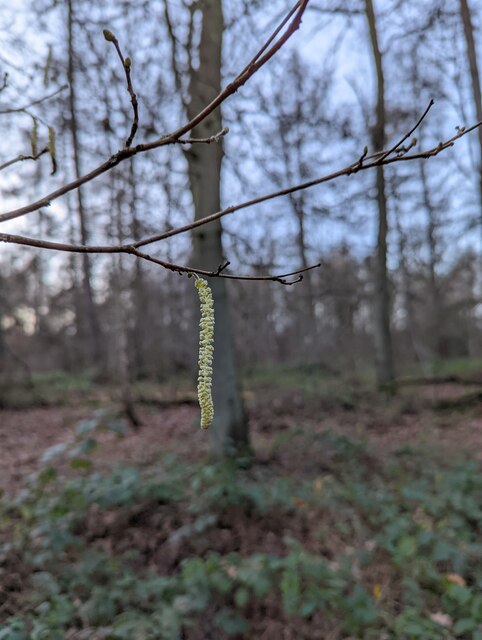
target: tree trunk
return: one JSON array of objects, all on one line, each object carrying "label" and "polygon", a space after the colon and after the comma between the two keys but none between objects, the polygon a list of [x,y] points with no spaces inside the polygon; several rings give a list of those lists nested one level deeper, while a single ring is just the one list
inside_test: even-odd
[{"label": "tree trunk", "polygon": [[[475,111],[477,121],[482,121],[482,100],[480,79],[474,33],[471,16],[471,11],[467,0],[460,0],[460,12],[463,25],[470,68],[470,73]],[[481,239],[482,241],[482,126],[477,129],[479,145],[479,164],[478,171],[479,201],[480,213],[479,211]]]},{"label": "tree trunk", "polygon": [[[311,272],[307,271],[303,275],[303,282],[300,286],[302,299],[302,307],[301,311],[303,322],[303,357],[306,362],[317,362],[319,359],[319,353],[317,337],[317,326],[315,312],[315,296]],[[307,269],[309,265],[307,254],[306,232],[304,208],[301,198],[297,198],[291,193],[290,200],[297,220],[298,226],[297,241],[300,264],[302,269]]]},{"label": "tree trunk", "polygon": [[422,193],[424,206],[427,213],[427,224],[426,235],[429,252],[429,299],[430,303],[429,310],[430,317],[429,328],[431,345],[432,367],[432,376],[437,372],[433,370],[436,359],[443,359],[443,351],[441,342],[443,322],[443,308],[441,292],[438,283],[436,269],[438,260],[438,256],[436,232],[437,223],[436,218],[436,211],[431,199],[425,161],[421,160],[419,165],[422,185]]},{"label": "tree trunk", "polygon": [[[391,330],[390,325],[390,307],[389,284],[387,265],[387,251],[388,217],[384,170],[380,165],[376,170],[376,183],[378,214],[378,228],[376,258],[375,295],[375,337],[377,368],[377,380],[379,388],[390,392],[394,392],[394,373]],[[379,46],[376,18],[372,0],[365,0],[366,13],[374,62],[376,71],[377,90],[376,122],[372,132],[372,143],[376,151],[383,149],[385,142],[385,132],[386,114],[384,88],[385,83],[381,52]]]},{"label": "tree trunk", "polygon": [[[4,307],[4,302],[2,293],[0,293],[0,410],[4,405],[4,398],[3,400],[4,392],[4,387],[8,370],[6,360],[6,351],[5,338],[3,324],[3,318],[5,310]],[[4,289],[5,283],[3,280],[1,283],[2,289]]]},{"label": "tree trunk", "polygon": [[[114,379],[116,383],[118,399],[123,413],[136,431],[142,425],[135,411],[131,389],[131,376],[129,360],[129,342],[128,335],[129,313],[129,296],[125,286],[127,278],[123,260],[126,256],[120,255],[114,256],[112,279],[112,286],[114,314],[112,321],[114,344]],[[115,173],[111,171],[111,190],[114,195],[111,207],[112,215],[111,227],[113,231],[117,227],[116,241],[120,244],[125,243],[123,217],[122,196],[115,180]]]},{"label": "tree trunk", "polygon": [[[82,258],[84,310],[86,315],[91,359],[91,363],[98,371],[101,367],[102,363],[100,328],[94,300],[91,281],[91,268],[89,254],[83,253]],[[78,179],[82,174],[78,133],[77,104],[74,62],[74,41],[73,27],[74,23],[73,0],[68,0],[68,80],[70,89],[69,94],[70,127],[72,138],[75,179]],[[82,245],[88,244],[89,238],[82,188],[80,187],[76,190],[77,200],[77,209]]]},{"label": "tree trunk", "polygon": [[[145,345],[144,336],[146,329],[144,318],[147,306],[144,291],[145,284],[144,279],[144,273],[141,259],[135,261],[134,268],[134,272],[131,281],[131,298],[133,302],[134,324],[134,330],[131,336],[132,343],[133,375],[134,379],[140,379],[145,378],[147,373]],[[129,174],[129,179],[131,195],[131,200],[130,204],[131,212],[131,234],[134,241],[138,241],[142,235],[141,223],[139,219],[137,200],[138,196],[137,189],[136,159],[134,157],[130,159]]]},{"label": "tree trunk", "polygon": [[413,349],[413,353],[417,362],[421,367],[424,375],[430,374],[425,369],[425,364],[428,355],[424,343],[419,341],[418,336],[413,292],[411,288],[411,276],[409,268],[409,258],[407,254],[407,237],[401,222],[401,212],[399,209],[395,212],[395,222],[397,231],[398,239],[399,271],[400,269],[402,295],[406,321],[405,324],[407,337]]},{"label": "tree trunk", "polygon": [[[212,429],[214,450],[217,455],[224,456],[238,455],[249,450],[249,435],[236,368],[232,325],[229,314],[229,304],[226,281],[220,278],[212,278],[210,284],[213,292],[215,311],[215,330],[213,392],[215,415]],[[224,26],[222,0],[206,0],[199,5],[202,12],[202,24],[199,48],[199,67],[191,70],[190,85],[190,101],[188,105],[188,116],[192,117],[221,90],[222,41]],[[220,187],[222,156],[222,145],[218,144],[194,145],[186,154],[196,219],[220,209]],[[222,249],[222,228],[219,220],[194,230],[193,237],[194,265],[200,268],[214,270],[225,261]],[[222,130],[222,115],[219,109],[192,131],[193,137],[208,137]]]}]

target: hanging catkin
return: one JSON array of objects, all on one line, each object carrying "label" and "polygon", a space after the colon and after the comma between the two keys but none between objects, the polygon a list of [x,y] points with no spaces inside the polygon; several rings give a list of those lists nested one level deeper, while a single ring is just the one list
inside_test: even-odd
[{"label": "hanging catkin", "polygon": [[210,288],[206,280],[198,277],[195,283],[199,295],[201,316],[200,321],[199,362],[198,389],[198,396],[201,413],[201,429],[208,429],[213,420],[214,410],[212,396],[212,372],[214,329],[214,307],[212,293]]}]

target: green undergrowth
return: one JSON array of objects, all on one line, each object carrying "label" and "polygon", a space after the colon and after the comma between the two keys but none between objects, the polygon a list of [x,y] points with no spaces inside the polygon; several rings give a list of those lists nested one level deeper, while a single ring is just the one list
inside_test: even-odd
[{"label": "green undergrowth", "polygon": [[0,383],[0,405],[6,408],[23,409],[41,406],[56,406],[66,404],[80,399],[84,402],[93,393],[94,387],[93,376],[87,372],[76,374],[71,374],[60,371],[49,371],[51,372],[35,373],[25,376],[21,379],[14,379]]},{"label": "green undergrowth", "polygon": [[93,377],[89,372],[74,374],[69,374],[62,371],[53,371],[32,374],[32,383],[39,393],[50,393],[59,394],[78,391],[87,391],[91,389],[93,384]]},{"label": "green undergrowth", "polygon": [[435,375],[442,377],[447,376],[458,376],[462,378],[466,377],[469,378],[475,375],[476,376],[480,377],[482,370],[482,359],[455,358],[451,359],[437,360],[432,363],[431,367]]},{"label": "green undergrowth", "polygon": [[[376,393],[376,376],[373,368],[360,368],[347,375],[321,364],[294,364],[261,365],[244,370],[243,380],[245,388],[259,394],[259,389],[287,392],[291,394],[301,393],[307,399],[319,398],[349,409],[366,402],[381,402]],[[77,403],[96,405],[101,401],[105,402],[105,395],[116,397],[116,389],[110,382],[96,380],[93,372],[73,373],[51,371],[33,374],[17,380],[3,381],[0,385],[0,405],[18,409],[41,406],[58,406]],[[140,402],[150,402],[175,400],[195,392],[194,374],[183,372],[160,379],[145,380],[134,382],[131,387],[132,398]],[[401,379],[430,377],[441,378],[479,379],[482,374],[482,359],[449,359],[429,362],[422,365],[411,365],[398,372]]]},{"label": "green undergrowth", "polygon": [[[382,640],[482,640],[482,473],[474,462],[444,461],[406,446],[390,458],[375,455],[362,443],[325,432],[321,447],[331,454],[319,462],[320,473],[308,475],[303,468],[289,473],[275,465],[256,465],[246,470],[231,464],[187,465],[174,456],[164,456],[155,471],[144,472],[135,467],[119,467],[104,475],[91,472],[89,461],[95,449],[96,423],[85,421],[79,426],[77,443],[45,454],[43,467],[16,496],[0,502],[0,640],[62,640],[69,637],[129,640],[282,637],[283,629],[292,631],[289,637]],[[69,460],[75,477],[60,478],[56,465],[59,458]],[[306,458],[313,454],[307,446]]]},{"label": "green undergrowth", "polygon": [[271,390],[276,393],[280,391],[290,397],[300,393],[308,401],[316,400],[322,402],[328,402],[339,407],[352,409],[367,392],[373,394],[374,387],[372,377],[364,378],[360,375],[350,377],[342,376],[331,370],[321,365],[311,364],[313,365],[304,364],[300,365],[289,365],[259,366],[247,370],[243,378],[245,388],[253,391],[257,398],[260,394],[259,390]]},{"label": "green undergrowth", "polygon": [[[294,363],[281,365],[261,365],[252,367],[245,371],[244,380],[248,386],[265,385],[272,385],[276,387],[292,389],[310,389],[314,386],[317,391],[333,389],[348,384],[358,387],[373,389],[376,384],[376,377],[374,368],[362,367],[351,372],[350,377],[343,372],[338,372],[325,366],[316,364],[298,364]],[[440,360],[428,361],[423,364],[414,364],[402,367],[398,373],[400,377],[411,376],[445,377],[454,376],[469,378],[482,372],[482,359],[453,358]]]}]

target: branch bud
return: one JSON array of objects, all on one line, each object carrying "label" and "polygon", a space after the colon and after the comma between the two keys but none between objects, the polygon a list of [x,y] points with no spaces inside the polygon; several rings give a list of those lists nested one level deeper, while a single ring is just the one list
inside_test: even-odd
[{"label": "branch bud", "polygon": [[117,41],[116,40],[115,36],[113,34],[110,30],[106,29],[104,29],[103,32],[104,37],[106,41],[113,42]]}]

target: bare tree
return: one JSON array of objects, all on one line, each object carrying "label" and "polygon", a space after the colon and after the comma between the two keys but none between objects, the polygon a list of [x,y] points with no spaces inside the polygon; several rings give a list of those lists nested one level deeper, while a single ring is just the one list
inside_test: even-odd
[{"label": "bare tree", "polygon": [[[67,1],[68,54],[68,67],[67,76],[69,84],[69,104],[70,128],[72,139],[72,146],[75,178],[78,179],[82,176],[81,156],[79,136],[79,128],[77,112],[77,96],[75,62],[74,23],[74,0]],[[93,292],[90,258],[88,254],[82,254],[82,261],[84,308],[86,313],[91,356],[91,362],[96,369],[100,369],[102,361],[101,340],[100,329]],[[76,191],[77,207],[77,212],[80,230],[81,243],[86,246],[89,241],[89,236],[87,216],[84,200],[83,190],[80,186]]]},{"label": "bare tree", "polygon": [[[474,108],[477,120],[482,120],[482,96],[478,60],[473,27],[471,11],[468,0],[460,0],[460,14],[463,25],[469,65]],[[482,131],[480,127],[477,132],[478,136],[479,156],[478,167],[478,178],[480,231],[482,236]]]},{"label": "bare tree", "polygon": [[[8,233],[0,233],[0,242],[80,254],[126,254],[178,274],[203,276],[211,279],[215,293],[223,297],[226,289],[216,288],[227,279],[263,282],[273,282],[288,285],[298,282],[308,270],[320,265],[308,265],[291,273],[244,274],[231,273],[222,253],[220,221],[225,216],[239,214],[242,210],[333,181],[339,178],[374,169],[378,172],[382,166],[435,157],[479,125],[458,131],[454,136],[430,148],[414,151],[403,145],[427,115],[429,107],[411,129],[387,149],[383,151],[384,126],[373,140],[375,151],[369,155],[367,149],[338,170],[221,208],[219,194],[219,178],[222,161],[221,143],[227,132],[222,126],[220,109],[224,102],[238,90],[278,52],[299,27],[307,5],[307,0],[298,1],[289,13],[241,72],[222,89],[220,69],[223,20],[221,0],[211,0],[203,5],[199,65],[193,72],[189,88],[188,121],[170,133],[144,142],[134,142],[139,120],[136,96],[131,75],[133,69],[131,59],[124,56],[117,38],[109,31],[105,31],[105,39],[114,46],[120,61],[132,110],[132,119],[122,147],[98,166],[37,200],[0,214],[0,223],[21,218],[35,212],[59,198],[68,195],[137,156],[171,145],[186,147],[196,214],[195,220],[181,226],[167,227],[149,235],[144,229],[130,230],[135,239],[125,239],[121,232],[112,243],[95,245],[53,241]],[[223,407],[234,401],[230,389],[235,389],[236,381],[231,378],[225,397],[217,398],[216,412],[226,415],[237,415],[240,419],[234,426],[217,432],[219,449],[226,453],[239,443],[248,444],[241,408],[234,414],[231,406]],[[194,265],[180,264],[157,254],[154,247],[170,238],[193,232],[195,239]],[[221,348],[229,345],[230,335],[229,316],[217,317]],[[386,271],[386,218],[385,214],[385,264]],[[228,365],[234,372],[234,358]],[[208,66],[207,59],[218,61]]]},{"label": "bare tree", "polygon": [[[376,171],[376,181],[378,216],[378,231],[376,251],[375,300],[375,338],[377,361],[377,377],[379,387],[393,392],[394,374],[392,340],[390,324],[390,307],[389,284],[387,260],[388,212],[384,171],[383,166],[377,166]],[[377,90],[376,121],[372,131],[372,142],[375,150],[384,149],[386,134],[385,79],[382,56],[379,43],[376,17],[373,0],[365,0],[366,16],[368,24],[371,45],[376,72]]]},{"label": "bare tree", "polygon": [[[215,448],[222,454],[236,454],[249,448],[248,428],[235,361],[234,343],[227,288],[225,280],[216,280],[212,286],[216,318],[213,389],[216,411],[213,429]],[[221,91],[222,46],[224,26],[222,0],[206,0],[200,7],[202,23],[198,56],[200,66],[191,69],[189,90],[188,115],[190,120]],[[222,143],[212,145],[192,146],[186,154],[196,220],[202,219],[208,212],[220,210],[220,196],[222,153]],[[193,231],[194,250],[193,255],[195,264],[203,268],[211,268],[216,265],[224,265],[226,261],[222,247],[222,231],[220,219]],[[221,111],[219,107],[212,114],[197,125],[192,131],[193,137],[210,138],[222,130]]]}]

